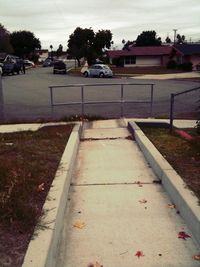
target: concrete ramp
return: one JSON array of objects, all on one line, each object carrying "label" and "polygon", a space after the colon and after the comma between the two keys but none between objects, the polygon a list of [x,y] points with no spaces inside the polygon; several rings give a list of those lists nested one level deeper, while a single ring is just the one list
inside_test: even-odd
[{"label": "concrete ramp", "polygon": [[[162,186],[144,158],[136,143],[130,138],[130,134],[122,121],[102,121],[91,125],[84,130],[79,150],[76,167],[74,171],[66,213],[57,263],[57,267],[90,267],[97,262],[104,267],[135,267],[139,266],[148,267],[191,267],[200,266],[199,262],[194,260],[192,256],[199,253],[199,249],[187,227],[178,212],[173,206]],[[183,239],[178,237],[181,231],[192,237]]]}]

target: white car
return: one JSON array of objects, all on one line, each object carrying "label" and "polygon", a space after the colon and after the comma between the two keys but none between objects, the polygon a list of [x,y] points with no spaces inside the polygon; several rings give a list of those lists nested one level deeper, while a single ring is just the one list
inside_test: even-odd
[{"label": "white car", "polygon": [[83,72],[83,75],[86,77],[101,77],[99,78],[106,77],[113,77],[113,73],[111,69],[106,65],[102,64],[95,64],[93,65]]},{"label": "white car", "polygon": [[2,75],[3,71],[3,65],[4,64],[0,63],[0,77]]},{"label": "white car", "polygon": [[29,67],[35,67],[35,66],[34,62],[33,62],[29,60],[25,59],[24,61],[24,65],[27,67],[31,66]]}]

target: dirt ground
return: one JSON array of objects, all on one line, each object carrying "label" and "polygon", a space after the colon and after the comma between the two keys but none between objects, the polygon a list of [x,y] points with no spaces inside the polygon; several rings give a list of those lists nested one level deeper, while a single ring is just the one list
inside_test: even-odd
[{"label": "dirt ground", "polygon": [[63,126],[52,126],[44,127],[34,133],[30,131],[5,134],[0,134],[0,214],[1,218],[0,227],[0,267],[8,266],[11,267],[21,267],[25,253],[37,222],[42,213],[42,208],[56,172],[63,152],[72,129],[72,125],[65,125]]},{"label": "dirt ground", "polygon": [[192,136],[192,140],[187,140],[185,139],[175,132],[171,134],[169,133],[169,129],[155,128],[148,128],[142,127],[142,129],[148,137],[161,153],[174,168],[177,172],[182,178],[190,189],[194,192],[200,200],[200,136],[197,134],[195,129],[185,129],[185,131]]}]

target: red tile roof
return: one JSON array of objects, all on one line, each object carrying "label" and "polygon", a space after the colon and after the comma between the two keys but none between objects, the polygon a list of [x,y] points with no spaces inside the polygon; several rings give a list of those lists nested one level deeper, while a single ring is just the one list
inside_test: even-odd
[{"label": "red tile roof", "polygon": [[172,46],[155,46],[151,47],[133,47],[128,50],[113,50],[107,51],[109,57],[114,58],[122,56],[153,56],[164,55],[168,55],[170,54],[172,50]]}]

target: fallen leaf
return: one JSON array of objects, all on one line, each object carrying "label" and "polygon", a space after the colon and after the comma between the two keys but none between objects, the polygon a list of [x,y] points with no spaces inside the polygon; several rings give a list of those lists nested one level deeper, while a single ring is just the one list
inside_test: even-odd
[{"label": "fallen leaf", "polygon": [[37,192],[41,192],[44,191],[44,183],[40,183],[42,184],[38,185],[37,190]]},{"label": "fallen leaf", "polygon": [[179,238],[185,240],[188,238],[192,237],[183,231],[181,232],[179,232],[178,237]]},{"label": "fallen leaf", "polygon": [[162,184],[162,181],[160,180],[153,180],[153,183],[158,184]]},{"label": "fallen leaf", "polygon": [[142,251],[137,251],[135,255],[136,256],[139,258],[142,256],[145,256]]},{"label": "fallen leaf", "polygon": [[194,255],[193,258],[195,260],[200,261],[200,254],[196,255]]},{"label": "fallen leaf", "polygon": [[91,263],[86,267],[102,267],[104,266],[99,263],[97,261],[95,264]]},{"label": "fallen leaf", "polygon": [[130,135],[126,137],[124,138],[128,140],[133,140],[133,136]]},{"label": "fallen leaf", "polygon": [[97,261],[94,266],[95,267],[102,267],[104,266],[99,263]]},{"label": "fallen leaf", "polygon": [[147,203],[147,200],[145,199],[143,199],[138,201],[142,204]]},{"label": "fallen leaf", "polygon": [[14,143],[5,143],[5,145],[10,146],[14,145],[12,144]]},{"label": "fallen leaf", "polygon": [[139,181],[137,181],[136,184],[138,184],[139,187],[142,187],[143,186],[141,182]]},{"label": "fallen leaf", "polygon": [[83,222],[84,223],[80,222],[75,222],[77,223],[73,224],[73,227],[75,227],[79,229],[82,229],[87,225]]},{"label": "fallen leaf", "polygon": [[176,205],[172,204],[169,203],[168,206],[168,208],[175,209],[176,207]]}]

